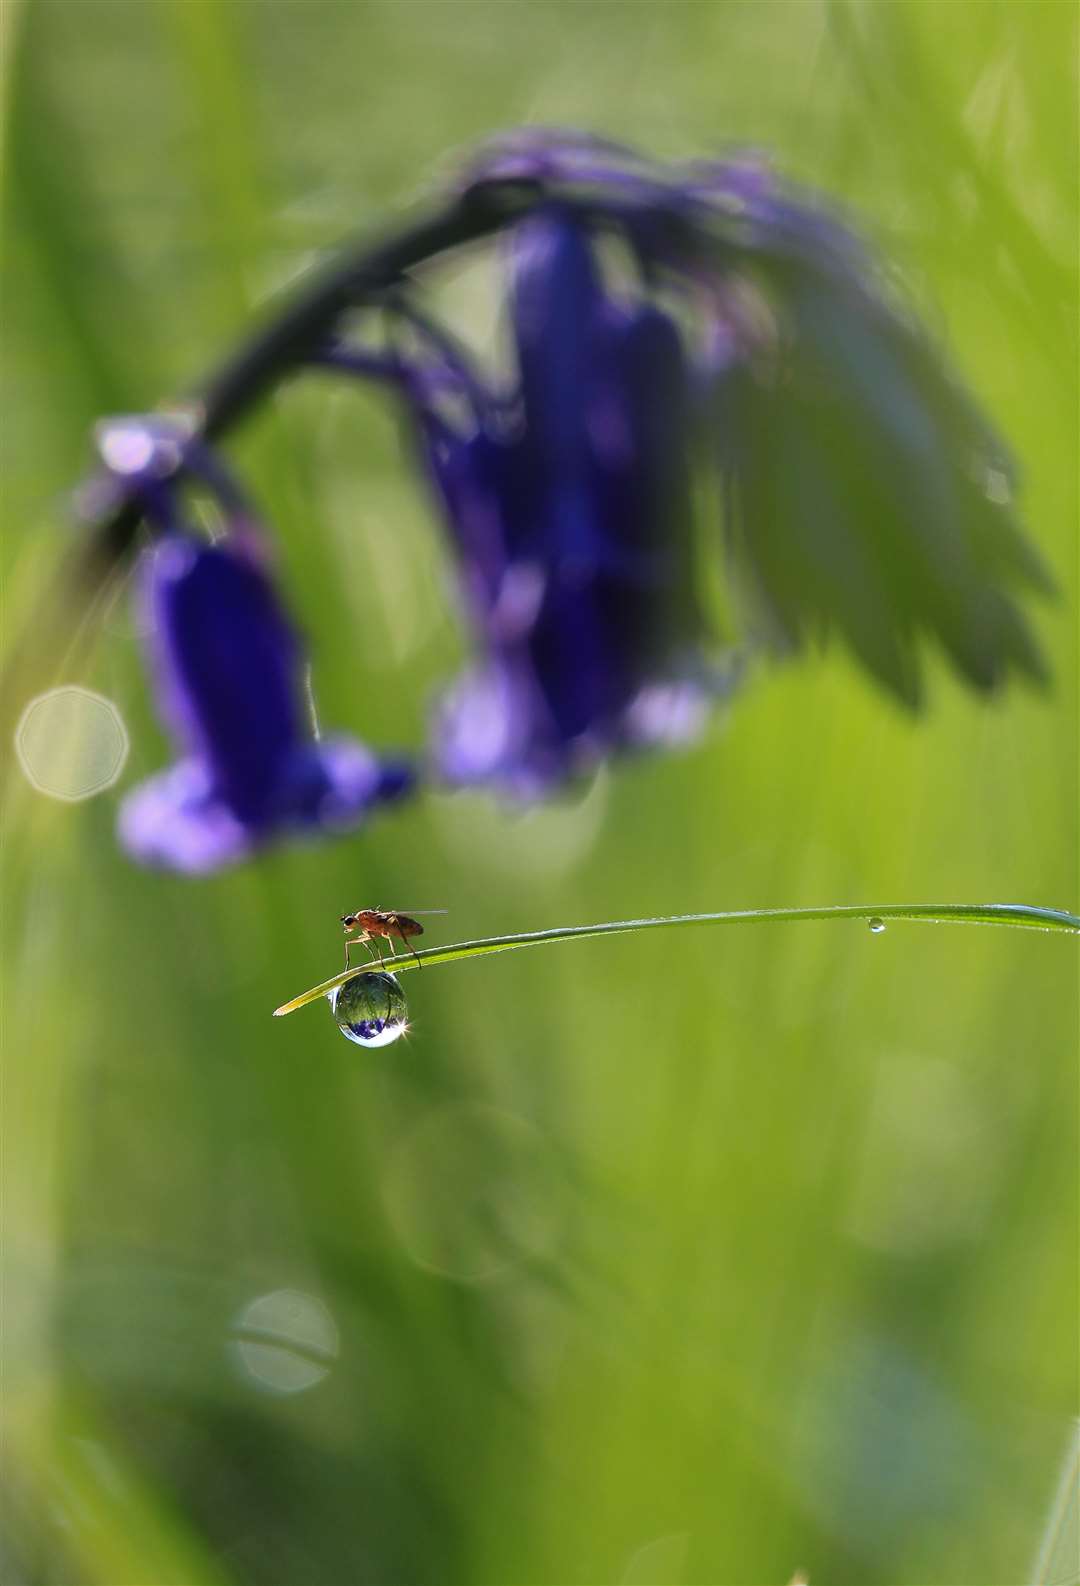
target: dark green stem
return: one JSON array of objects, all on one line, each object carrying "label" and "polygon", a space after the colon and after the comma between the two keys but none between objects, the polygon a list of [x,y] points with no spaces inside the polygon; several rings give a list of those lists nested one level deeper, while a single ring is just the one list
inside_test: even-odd
[{"label": "dark green stem", "polygon": [[[328,265],[319,271],[267,322],[257,329],[180,404],[195,417],[194,439],[218,441],[250,412],[281,380],[303,363],[330,337],[340,317],[349,310],[382,297],[416,267],[448,250],[483,239],[534,205],[542,191],[529,183],[488,183],[454,197],[437,210],[425,214],[379,242],[366,241],[348,246]],[[115,504],[101,521],[89,523],[88,556],[111,564],[129,550],[142,516],[135,491]],[[93,489],[80,493],[93,500]]]}]

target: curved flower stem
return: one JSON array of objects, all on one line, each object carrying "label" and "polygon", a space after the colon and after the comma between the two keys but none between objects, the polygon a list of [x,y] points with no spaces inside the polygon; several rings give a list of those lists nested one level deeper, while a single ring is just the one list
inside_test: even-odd
[{"label": "curved flower stem", "polygon": [[794,921],[859,920],[866,922],[919,921],[931,923],[964,923],[1080,933],[1080,916],[1063,911],[1023,904],[956,905],[913,904],[907,905],[848,905],[722,912],[629,920],[566,927],[471,941],[423,950],[412,956],[350,968],[274,1009],[274,1017],[286,1015],[322,997],[358,974],[376,973],[389,968],[395,973],[430,965],[448,963],[518,948],[588,937],[685,926],[763,924]]},{"label": "curved flower stem", "polygon": [[[488,181],[459,193],[386,236],[349,245],[301,285],[214,370],[173,406],[189,419],[193,444],[218,440],[243,420],[268,393],[321,349],[346,311],[379,298],[431,257],[487,237],[532,207],[544,197],[541,185],[522,180]],[[113,570],[133,548],[144,513],[136,488],[117,494],[116,480],[97,474],[74,493],[78,543],[61,564],[35,610],[33,622],[11,643],[0,679],[0,721],[12,720],[41,674],[61,654],[72,658],[74,648],[85,639],[90,624],[78,622],[76,642],[72,640],[72,611],[81,608],[101,590]]]},{"label": "curved flower stem", "polygon": [[[344,312],[384,295],[417,266],[450,249],[483,239],[534,205],[543,194],[538,186],[524,182],[488,183],[455,196],[450,201],[378,242],[365,241],[348,247],[319,272],[248,338],[180,404],[193,416],[196,439],[216,441],[236,425],[282,378],[303,364],[324,345]],[[87,551],[111,562],[128,551],[142,514],[134,491],[97,523],[88,524],[91,534]]]}]

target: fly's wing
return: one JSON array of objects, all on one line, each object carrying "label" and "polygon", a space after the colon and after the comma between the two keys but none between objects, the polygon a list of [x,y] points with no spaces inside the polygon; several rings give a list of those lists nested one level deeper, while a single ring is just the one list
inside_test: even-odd
[{"label": "fly's wing", "polygon": [[414,914],[427,915],[447,914],[447,909],[427,909],[429,910],[394,911],[386,916],[391,920],[403,939],[409,937],[424,934],[424,928],[413,916]]}]

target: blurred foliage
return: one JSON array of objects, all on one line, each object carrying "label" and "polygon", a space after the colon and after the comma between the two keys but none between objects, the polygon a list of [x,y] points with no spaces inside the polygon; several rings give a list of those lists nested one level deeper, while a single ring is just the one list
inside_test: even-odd
[{"label": "blurred foliage", "polygon": [[[750,142],[863,213],[1022,461],[1027,519],[1062,587],[1041,623],[1056,691],[977,705],[938,670],[930,717],[913,726],[836,655],[762,675],[703,746],[605,776],[578,798],[522,817],[475,796],[430,796],[335,845],[290,851],[206,884],[132,870],[112,841],[116,790],[78,805],[44,799],[18,778],[4,809],[5,1580],[22,1586],[401,1583],[784,1583],[801,1567],[814,1584],[1021,1582],[1039,1556],[1077,1401],[1076,948],[1068,938],[984,930],[804,925],[695,936],[669,965],[663,943],[627,937],[409,977],[411,1039],[371,1054],[346,1043],[320,1008],[274,1024],[275,1003],[336,969],[345,908],[446,906],[453,938],[648,913],[882,899],[1022,900],[1076,908],[1077,147],[1074,7],[1057,3],[640,4],[246,0],[25,0],[5,17],[4,626],[13,636],[65,547],[63,490],[86,466],[91,421],[183,389],[277,288],[343,235],[379,226],[471,139],[522,119],[584,124],[674,156]],[[386,746],[416,741],[432,690],[460,653],[445,552],[377,400],[314,382],[285,390],[232,449],[279,532],[283,574],[312,641],[322,717]],[[91,657],[55,680],[86,684],[117,704],[132,740],[121,789],[164,761],[126,604],[115,602]],[[449,290],[481,338],[495,318],[484,271],[462,267]]]}]

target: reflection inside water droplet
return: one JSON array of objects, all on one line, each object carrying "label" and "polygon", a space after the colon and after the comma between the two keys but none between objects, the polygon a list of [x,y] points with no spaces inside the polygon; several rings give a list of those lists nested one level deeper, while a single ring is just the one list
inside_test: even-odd
[{"label": "reflection inside water droplet", "polygon": [[395,976],[390,973],[359,973],[328,994],[333,1014],[340,1029],[347,1039],[366,1047],[380,1047],[391,1043],[405,1033],[408,1027],[406,998]]},{"label": "reflection inside water droplet", "polygon": [[869,929],[872,933],[877,934],[883,933],[886,929],[885,921],[878,917],[873,917],[868,921]]}]

